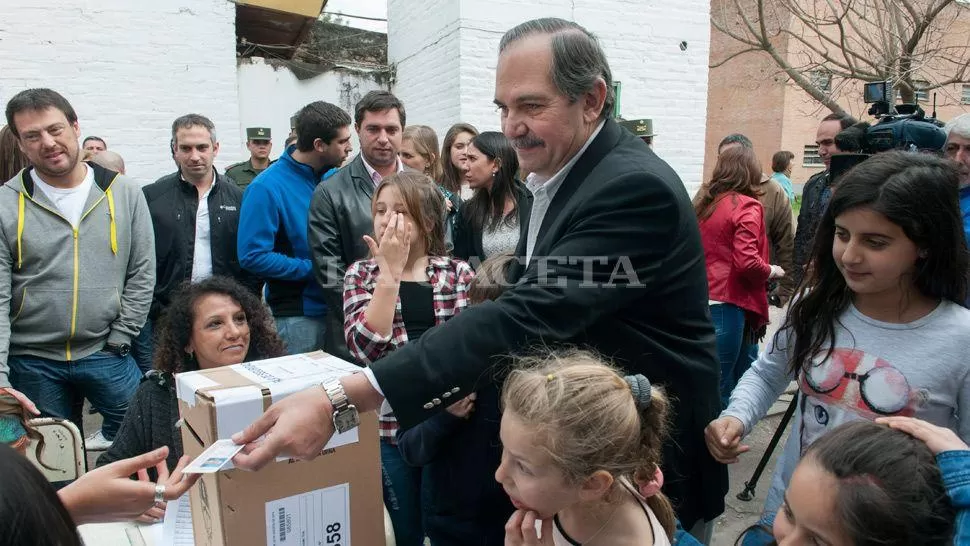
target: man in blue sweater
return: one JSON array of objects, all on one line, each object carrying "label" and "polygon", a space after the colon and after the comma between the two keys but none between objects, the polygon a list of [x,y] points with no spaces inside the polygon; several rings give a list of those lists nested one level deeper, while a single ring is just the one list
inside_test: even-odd
[{"label": "man in blue sweater", "polygon": [[257,176],[245,191],[241,208],[238,236],[238,254],[241,266],[267,282],[267,301],[273,313],[278,331],[291,354],[313,351],[323,346],[327,308],[320,288],[314,279],[307,238],[310,199],[323,174],[343,162],[351,150],[350,116],[334,104],[318,101],[309,104],[299,111],[296,122],[297,144],[288,147],[277,161]]}]

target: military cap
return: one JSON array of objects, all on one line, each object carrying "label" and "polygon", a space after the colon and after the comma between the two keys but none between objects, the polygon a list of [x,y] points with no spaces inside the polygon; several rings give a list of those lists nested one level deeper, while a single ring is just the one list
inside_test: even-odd
[{"label": "military cap", "polygon": [[251,127],[246,129],[247,140],[271,140],[271,129],[263,127]]},{"label": "military cap", "polygon": [[624,127],[633,133],[638,137],[651,137],[656,136],[653,130],[653,124],[652,119],[639,119],[635,120],[628,120],[620,122],[620,125]]}]

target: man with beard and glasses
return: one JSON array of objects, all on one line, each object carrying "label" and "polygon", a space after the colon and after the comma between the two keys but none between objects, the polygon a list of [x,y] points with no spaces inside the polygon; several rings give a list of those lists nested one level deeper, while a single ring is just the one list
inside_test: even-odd
[{"label": "man with beard and glasses", "polygon": [[142,376],[130,352],[132,339],[139,334],[148,314],[155,280],[155,258],[151,217],[139,184],[99,165],[80,161],[79,124],[75,111],[63,96],[49,89],[29,89],[16,94],[6,105],[6,120],[31,164],[0,188],[0,295],[0,382],[0,388],[45,415],[71,419],[75,402],[84,396],[104,418],[103,428],[90,443],[104,444],[113,439]]},{"label": "man with beard and glasses", "polygon": [[385,397],[405,430],[429,418],[507,370],[502,357],[560,343],[588,347],[608,356],[628,374],[640,373],[665,389],[672,402],[672,438],[664,445],[665,488],[686,528],[709,538],[714,518],[723,511],[727,482],[727,469],[712,458],[704,442],[704,427],[720,413],[719,368],[709,307],[705,262],[697,220],[684,185],[674,170],[638,139],[612,120],[614,97],[610,67],[596,37],[574,22],[551,18],[528,21],[507,32],[500,42],[494,95],[504,133],[513,143],[535,199],[507,279],[511,286],[499,299],[473,306],[351,376],[290,395],[269,408],[262,418],[234,438],[238,442],[256,442],[233,460],[238,468],[258,469],[282,453],[299,458],[316,457],[335,430],[345,431],[357,426],[357,411],[377,410]]}]

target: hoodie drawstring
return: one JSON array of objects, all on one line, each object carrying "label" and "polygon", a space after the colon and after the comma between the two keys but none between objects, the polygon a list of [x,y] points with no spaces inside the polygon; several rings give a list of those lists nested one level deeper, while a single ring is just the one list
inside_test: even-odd
[{"label": "hoodie drawstring", "polygon": [[118,246],[117,243],[116,222],[115,215],[115,208],[112,190],[110,187],[105,192],[107,197],[110,220],[110,246],[113,254],[117,255]]},{"label": "hoodie drawstring", "polygon": [[23,193],[19,193],[18,204],[17,231],[17,265],[18,269],[22,269],[22,237],[24,229],[25,201],[25,197]]}]

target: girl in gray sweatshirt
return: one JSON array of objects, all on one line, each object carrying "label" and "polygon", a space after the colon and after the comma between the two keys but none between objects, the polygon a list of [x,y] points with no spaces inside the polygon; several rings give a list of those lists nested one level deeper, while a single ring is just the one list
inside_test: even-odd
[{"label": "girl in gray sweatshirt", "polygon": [[945,161],[926,155],[889,152],[875,156],[843,175],[816,232],[811,270],[789,312],[786,323],[739,382],[726,409],[706,430],[707,445],[716,459],[730,463],[747,448],[740,443],[792,380],[798,381],[797,406],[790,435],[773,477],[762,522],[771,526],[797,462],[811,443],[844,422],[888,416],[913,416],[950,429],[966,441],[970,440],[970,365],[966,357],[970,344],[970,312],[960,304],[965,300],[968,259],[957,195],[958,175]]}]

